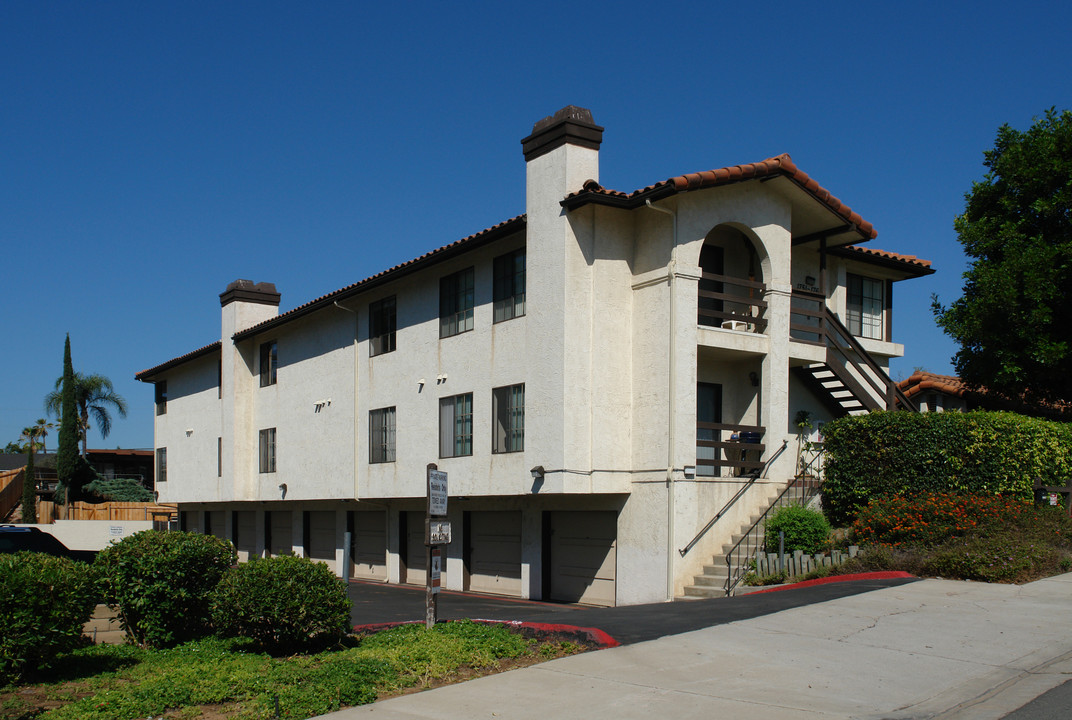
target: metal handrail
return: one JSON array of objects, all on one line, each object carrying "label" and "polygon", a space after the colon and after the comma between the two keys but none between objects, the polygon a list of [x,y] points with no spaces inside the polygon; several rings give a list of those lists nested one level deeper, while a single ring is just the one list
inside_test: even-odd
[{"label": "metal handrail", "polygon": [[[758,535],[759,529],[771,513],[776,509],[789,504],[785,497],[799,485],[802,489],[800,505],[805,507],[818,493],[821,486],[815,485],[810,488],[804,477],[797,477],[790,481],[786,487],[756,521],[748,529],[726,554],[727,576],[725,583],[725,596],[730,596],[743,577],[743,567],[756,556],[755,550],[745,558],[740,555],[740,548],[746,541]],[[733,560],[735,553],[738,557],[738,561],[735,566]],[[758,552],[758,542],[755,548]]]},{"label": "metal handrail", "polygon": [[748,474],[749,481],[743,486],[736,493],[708,522],[684,548],[679,549],[679,553],[683,558],[715,524],[747,491],[765,472],[770,463],[784,452],[788,444],[788,440],[784,440],[782,446],[764,463],[762,467]]}]

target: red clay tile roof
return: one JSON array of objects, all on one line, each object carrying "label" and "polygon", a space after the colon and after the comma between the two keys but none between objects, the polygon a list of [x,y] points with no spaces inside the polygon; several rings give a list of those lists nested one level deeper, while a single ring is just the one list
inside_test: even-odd
[{"label": "red clay tile roof", "polygon": [[430,263],[437,262],[523,230],[526,224],[526,215],[520,215],[486,229],[424,254],[414,259],[380,272],[356,283],[322,296],[282,314],[237,333],[233,336],[233,340],[240,340],[332,304],[337,301],[357,294],[419,269]]},{"label": "red clay tile roof", "polygon": [[221,345],[221,341],[216,341],[208,345],[140,372],[135,375],[135,379],[147,382],[153,382],[149,378],[173,367],[211,353],[220,351]]},{"label": "red clay tile roof", "polygon": [[594,181],[588,181],[582,190],[568,195],[562,204],[570,210],[591,202],[603,202],[624,207],[637,207],[647,199],[655,199],[677,193],[718,186],[747,180],[781,175],[788,178],[820,202],[824,204],[847,221],[866,239],[873,239],[878,236],[872,225],[821,186],[806,173],[795,165],[787,153],[755,163],[732,166],[674,177],[628,194],[605,189]]},{"label": "red clay tile roof", "polygon": [[851,245],[828,249],[830,253],[843,257],[855,258],[860,260],[911,271],[917,275],[933,274],[934,270],[931,266],[931,262],[912,255],[905,255],[879,249]]},{"label": "red clay tile roof", "polygon": [[940,375],[923,371],[916,371],[908,378],[899,382],[898,386],[905,395],[910,398],[927,390],[934,390],[958,397],[964,396],[970,390],[960,378],[955,376]]}]

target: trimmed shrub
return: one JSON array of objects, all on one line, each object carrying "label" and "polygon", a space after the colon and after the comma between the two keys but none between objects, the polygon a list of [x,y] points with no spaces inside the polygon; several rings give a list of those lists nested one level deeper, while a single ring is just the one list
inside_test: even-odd
[{"label": "trimmed shrub", "polygon": [[344,584],[326,565],[304,558],[285,555],[267,558],[255,558],[228,571],[215,590],[212,601],[212,618],[218,633],[226,636],[251,638],[272,652],[288,652],[321,648],[338,641],[349,632],[351,607]]},{"label": "trimmed shrub", "polygon": [[64,558],[33,552],[0,554],[0,595],[4,600],[0,607],[0,684],[17,680],[25,673],[48,667],[58,654],[74,649],[83,642],[82,632],[98,601],[98,588],[95,575],[91,566]]},{"label": "trimmed shrub", "polygon": [[209,605],[211,592],[229,567],[237,561],[236,551],[231,543],[213,536],[194,533],[146,530],[127,537],[103,550],[95,561],[101,573],[107,604],[118,611],[121,624],[131,641],[144,646],[167,647],[210,634]]},{"label": "trimmed shrub", "polygon": [[96,479],[84,486],[85,492],[101,498],[106,501],[123,502],[154,502],[154,493],[147,489],[136,480],[131,478],[105,478],[98,475]]},{"label": "trimmed shrub", "polygon": [[937,413],[915,413],[892,411],[836,419],[824,426],[825,476],[822,499],[827,517],[837,525],[848,524],[871,498],[884,494],[909,495],[938,492],[999,495],[1030,501],[1034,482],[1040,478],[1044,485],[1065,485],[1072,476],[1072,425],[1003,412]]},{"label": "trimmed shrub", "polygon": [[765,541],[768,552],[772,552],[779,547],[779,533],[784,532],[784,544],[786,552],[802,551],[806,554],[815,554],[823,550],[831,530],[830,525],[821,512],[800,506],[782,506],[765,522]]}]

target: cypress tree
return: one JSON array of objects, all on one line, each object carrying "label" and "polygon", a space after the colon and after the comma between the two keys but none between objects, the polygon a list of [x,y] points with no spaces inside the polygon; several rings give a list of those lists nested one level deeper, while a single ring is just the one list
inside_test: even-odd
[{"label": "cypress tree", "polygon": [[79,456],[78,451],[78,442],[79,438],[78,421],[79,416],[75,396],[75,380],[71,356],[70,340],[68,333],[65,344],[62,386],[61,421],[58,438],[57,467],[58,484],[57,499],[61,502],[77,500],[75,487]]},{"label": "cypress tree", "polygon": [[27,452],[27,464],[25,469],[23,485],[22,506],[22,523],[33,524],[37,524],[36,499],[36,483],[34,463],[34,447],[33,438],[31,438]]}]

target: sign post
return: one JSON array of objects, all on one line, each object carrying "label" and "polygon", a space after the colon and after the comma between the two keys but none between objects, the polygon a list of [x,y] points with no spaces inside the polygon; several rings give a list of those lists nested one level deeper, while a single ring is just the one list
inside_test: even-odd
[{"label": "sign post", "polygon": [[437,601],[441,583],[442,563],[442,546],[450,543],[451,537],[450,522],[446,519],[448,495],[447,472],[439,472],[434,462],[427,465],[427,512],[425,526],[426,564],[426,627],[430,629],[436,624],[438,617]]}]

